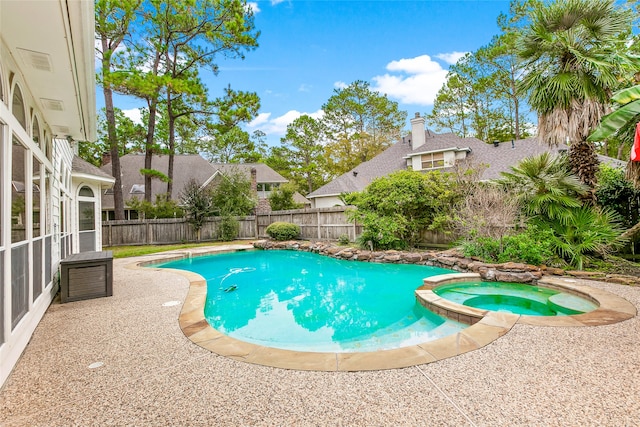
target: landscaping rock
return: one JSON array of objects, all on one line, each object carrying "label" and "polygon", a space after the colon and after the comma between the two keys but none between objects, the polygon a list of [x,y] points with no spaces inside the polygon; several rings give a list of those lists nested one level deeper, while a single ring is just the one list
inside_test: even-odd
[{"label": "landscaping rock", "polygon": [[428,251],[424,252],[407,252],[394,250],[380,251],[361,250],[357,248],[338,246],[330,242],[314,242],[292,241],[280,242],[268,240],[254,241],[254,247],[264,249],[277,249],[298,250],[317,253],[345,260],[355,260],[368,262],[389,263],[417,264],[450,269],[461,272],[472,272],[480,274],[482,280],[524,283],[534,283],[544,275],[554,275],[561,276],[567,274],[578,278],[599,280],[632,286],[640,286],[640,278],[634,276],[620,275],[606,275],[600,272],[570,271],[566,272],[559,268],[544,266],[537,266],[521,263],[511,262],[495,264],[486,263],[476,258],[465,258],[458,250],[452,249],[441,252]]},{"label": "landscaping rock", "polygon": [[587,279],[605,278],[605,273],[599,272],[582,271],[578,270],[572,270],[570,271],[565,271],[565,274],[567,274],[578,278]]}]

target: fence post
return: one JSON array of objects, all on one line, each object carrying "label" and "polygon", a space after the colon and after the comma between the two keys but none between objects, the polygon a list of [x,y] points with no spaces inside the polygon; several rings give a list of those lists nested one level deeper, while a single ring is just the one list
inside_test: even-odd
[{"label": "fence post", "polygon": [[353,241],[357,240],[356,239],[356,231],[357,233],[356,225],[356,221],[354,218],[353,225]]},{"label": "fence post", "polygon": [[152,234],[151,225],[149,221],[150,220],[145,219],[146,227],[146,244],[152,244]]},{"label": "fence post", "polygon": [[319,209],[317,212],[317,235],[319,240],[321,240],[321,232],[320,219],[321,217]]},{"label": "fence post", "polygon": [[259,237],[258,229],[259,227],[259,215],[257,211],[255,213],[255,219],[254,221],[255,225],[254,234],[256,239],[260,238]]}]

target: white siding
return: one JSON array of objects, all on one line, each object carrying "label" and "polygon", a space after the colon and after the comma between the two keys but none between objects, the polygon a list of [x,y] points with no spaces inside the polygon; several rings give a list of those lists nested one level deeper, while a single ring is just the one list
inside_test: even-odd
[{"label": "white siding", "polygon": [[344,203],[340,200],[338,196],[324,196],[318,197],[312,199],[312,208],[322,208],[338,206],[344,206]]}]

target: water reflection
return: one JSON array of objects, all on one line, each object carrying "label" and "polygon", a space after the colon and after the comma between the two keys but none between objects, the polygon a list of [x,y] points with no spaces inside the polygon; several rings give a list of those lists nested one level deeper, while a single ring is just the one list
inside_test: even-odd
[{"label": "water reflection", "polygon": [[[256,251],[197,258],[169,263],[162,266],[195,271],[207,279],[208,289],[205,316],[211,325],[222,332],[245,340],[288,348],[314,348],[317,344],[324,348],[358,348],[370,340],[378,348],[389,340],[394,341],[393,348],[399,342],[410,342],[414,339],[425,341],[424,337],[442,327],[449,333],[452,327],[459,330],[462,326],[444,319],[424,309],[416,303],[413,291],[421,284],[424,277],[450,271],[431,267],[348,262],[306,253],[285,251]],[[228,291],[231,286],[236,290]]]}]

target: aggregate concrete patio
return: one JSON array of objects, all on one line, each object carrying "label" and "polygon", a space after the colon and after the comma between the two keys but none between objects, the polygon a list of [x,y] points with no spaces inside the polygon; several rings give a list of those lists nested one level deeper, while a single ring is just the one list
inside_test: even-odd
[{"label": "aggregate concrete patio", "polygon": [[[477,350],[428,364],[399,369],[359,372],[326,372],[289,370],[251,364],[220,356],[194,344],[182,333],[178,320],[190,284],[186,276],[172,272],[129,267],[152,256],[114,260],[113,297],[61,304],[55,300],[42,320],[24,354],[0,393],[0,426],[138,425],[151,426],[321,425],[530,426],[640,426],[640,317],[603,326],[565,326],[547,327],[516,323],[507,334]],[[578,284],[612,292],[640,307],[640,288],[577,279]]]}]

